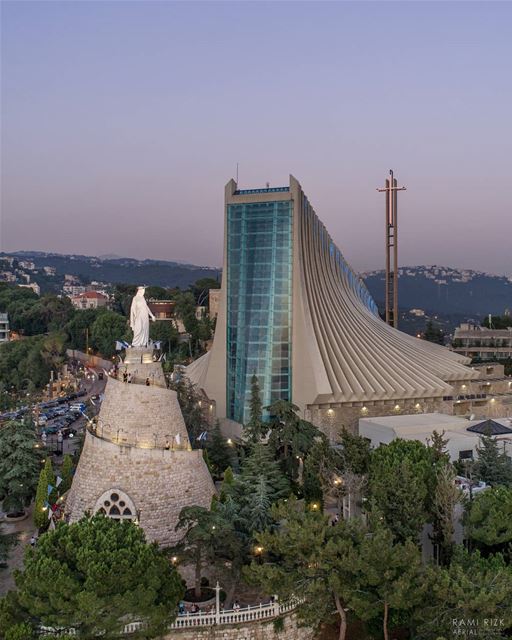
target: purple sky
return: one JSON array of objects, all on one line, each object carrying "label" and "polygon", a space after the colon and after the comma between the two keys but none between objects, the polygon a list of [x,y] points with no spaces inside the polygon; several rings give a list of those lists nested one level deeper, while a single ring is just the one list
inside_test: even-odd
[{"label": "purple sky", "polygon": [[286,185],[291,172],[298,178],[318,214],[349,261],[359,270],[380,268],[384,262],[383,195],[376,192],[391,167],[408,191],[400,195],[400,264],[441,264],[512,274],[512,4],[507,2],[344,2],[226,2],[2,2],[2,196],[1,245],[4,250],[32,249],[97,255],[110,253],[218,265],[222,261],[223,185],[234,175],[239,161],[240,188]]}]

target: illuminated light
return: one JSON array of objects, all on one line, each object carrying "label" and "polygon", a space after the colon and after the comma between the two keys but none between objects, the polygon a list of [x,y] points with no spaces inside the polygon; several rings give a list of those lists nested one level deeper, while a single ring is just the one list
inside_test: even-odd
[{"label": "illuminated light", "polygon": [[361,409],[361,413],[366,414],[368,413],[368,408],[365,406],[364,405]]},{"label": "illuminated light", "polygon": [[230,446],[231,444],[232,446],[233,442],[231,438],[229,438],[228,437],[227,442]]},{"label": "illuminated light", "polygon": [[214,524],[212,527],[212,530],[216,530],[214,529],[216,528]]},{"label": "illuminated light", "polygon": [[173,556],[171,559],[171,562],[174,564],[176,564],[178,560],[177,556]]},{"label": "illuminated light", "polygon": [[420,409],[421,407],[420,403],[416,403],[415,406],[416,409]]},{"label": "illuminated light", "polygon": [[339,485],[341,482],[342,481],[338,478],[337,477],[334,481],[335,486],[336,485]]},{"label": "illuminated light", "polygon": [[491,402],[494,403],[496,401],[495,398],[491,398]]},{"label": "illuminated light", "polygon": [[334,414],[334,410],[331,408],[329,408],[327,412],[329,414],[327,415],[332,415]]},{"label": "illuminated light", "polygon": [[317,510],[319,507],[320,506],[316,503],[313,503],[311,506],[313,510]]},{"label": "illuminated light", "polygon": [[400,410],[400,406],[401,405],[397,404],[394,406],[394,410],[396,411],[399,411]]},{"label": "illuminated light", "polygon": [[256,546],[255,549],[255,553],[257,554],[261,554],[264,550],[265,549],[261,546]]}]

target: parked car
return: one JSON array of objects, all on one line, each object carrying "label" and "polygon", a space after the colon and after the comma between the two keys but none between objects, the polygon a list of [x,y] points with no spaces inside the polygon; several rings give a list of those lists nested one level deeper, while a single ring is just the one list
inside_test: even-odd
[{"label": "parked car", "polygon": [[50,425],[46,426],[42,429],[42,433],[44,433],[47,435],[55,434],[60,430],[61,426],[55,423]]},{"label": "parked car", "polygon": [[85,411],[86,407],[87,406],[83,403],[72,403],[69,408],[71,412],[79,414]]}]

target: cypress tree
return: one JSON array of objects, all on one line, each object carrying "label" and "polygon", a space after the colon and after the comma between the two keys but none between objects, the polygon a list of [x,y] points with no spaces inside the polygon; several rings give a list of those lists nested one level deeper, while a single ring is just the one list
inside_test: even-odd
[{"label": "cypress tree", "polygon": [[63,459],[61,471],[62,482],[59,488],[61,493],[62,494],[69,490],[71,486],[72,482],[74,467],[72,457],[68,454],[66,454]]},{"label": "cypress tree", "polygon": [[[44,527],[48,522],[48,510],[44,507],[47,501],[51,504],[56,497],[55,480],[52,464],[50,457],[47,456],[45,464],[40,473],[37,489],[33,516],[35,525],[39,528]],[[48,487],[50,484],[54,488],[49,496],[48,492]]]},{"label": "cypress tree", "polygon": [[248,422],[245,426],[245,433],[246,439],[250,442],[255,443],[260,441],[263,435],[264,425],[262,417],[262,403],[258,378],[254,373],[251,379],[251,390],[249,410],[250,417]]}]

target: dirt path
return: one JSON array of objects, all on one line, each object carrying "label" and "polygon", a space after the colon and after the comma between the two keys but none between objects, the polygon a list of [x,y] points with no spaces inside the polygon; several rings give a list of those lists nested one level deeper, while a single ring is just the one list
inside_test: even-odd
[{"label": "dirt path", "polygon": [[36,528],[33,522],[32,513],[33,505],[28,511],[28,516],[24,520],[14,523],[2,523],[2,533],[7,534],[17,533],[17,541],[15,546],[11,548],[7,562],[7,568],[0,570],[0,596],[4,595],[8,590],[15,588],[13,574],[14,569],[21,568],[23,563],[23,558],[25,550]]}]

